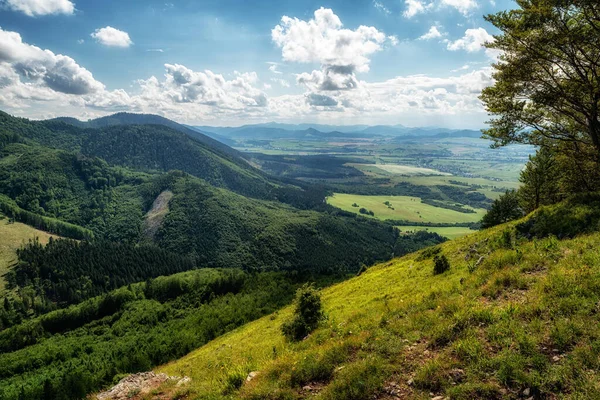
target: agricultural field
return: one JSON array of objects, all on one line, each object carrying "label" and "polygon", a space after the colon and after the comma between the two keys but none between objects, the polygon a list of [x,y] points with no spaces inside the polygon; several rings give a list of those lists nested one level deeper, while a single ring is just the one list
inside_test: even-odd
[{"label": "agricultural field", "polygon": [[[336,193],[326,199],[328,203],[343,210],[353,212],[358,214],[361,207],[374,212],[374,218],[385,220],[389,219],[416,222],[447,223],[464,223],[479,222],[487,210],[481,209],[474,209],[475,213],[464,213],[427,204],[422,203],[420,198],[408,196],[373,196]],[[464,208],[472,209],[466,205]]]},{"label": "agricultural field", "polygon": [[451,174],[428,168],[416,167],[407,165],[389,164],[378,164],[374,165],[370,164],[355,164],[349,163],[348,165],[362,170],[364,169],[375,174],[379,169],[383,174],[387,173],[392,175],[415,176],[449,176]]},{"label": "agricultural field", "polygon": [[29,241],[38,238],[41,243],[47,243],[50,237],[57,237],[48,233],[41,231],[19,222],[10,223],[8,218],[0,213],[0,236],[2,239],[0,242],[0,292],[4,291],[5,283],[4,276],[8,270],[10,265],[16,260],[16,250]]},{"label": "agricultural field", "polygon": [[403,234],[413,233],[417,231],[425,231],[438,233],[440,235],[446,237],[450,239],[455,239],[476,232],[468,227],[438,227],[416,226],[396,226]]}]

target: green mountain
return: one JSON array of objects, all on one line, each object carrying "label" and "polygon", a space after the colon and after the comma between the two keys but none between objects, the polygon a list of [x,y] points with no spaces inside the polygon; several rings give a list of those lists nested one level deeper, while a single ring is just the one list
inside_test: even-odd
[{"label": "green mountain", "polygon": [[[185,393],[191,398],[232,399],[372,399],[430,399],[599,398],[600,317],[597,310],[600,299],[600,261],[596,250],[600,244],[599,221],[599,198],[595,196],[542,208],[525,219],[489,229],[372,267],[359,276],[322,290],[321,297],[326,318],[310,336],[298,342],[287,342],[281,332],[281,325],[290,318],[293,310],[289,307],[250,323],[209,343],[179,360],[160,367],[155,371],[192,378],[185,388],[149,387],[165,396]],[[449,262],[449,271],[435,274],[436,259],[443,254]]]},{"label": "green mountain", "polygon": [[0,211],[15,220],[76,240],[54,239],[44,246],[36,242],[24,243],[12,265],[2,268],[6,289],[0,296],[0,398],[48,399],[76,399],[112,383],[121,374],[145,370],[181,356],[225,332],[274,311],[290,302],[295,288],[307,280],[316,280],[326,285],[371,264],[446,240],[436,234],[424,232],[400,236],[393,226],[325,206],[322,189],[306,184],[278,181],[251,167],[242,159],[218,151],[178,131],[162,125],[115,125],[93,129],[59,121],[31,121],[0,114]]}]

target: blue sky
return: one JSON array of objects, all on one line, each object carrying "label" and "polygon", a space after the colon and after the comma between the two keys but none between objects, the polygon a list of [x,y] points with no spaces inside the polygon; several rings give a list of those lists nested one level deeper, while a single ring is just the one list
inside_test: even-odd
[{"label": "blue sky", "polygon": [[120,111],[157,113],[185,123],[228,125],[272,121],[424,125],[463,127],[481,127],[486,117],[477,98],[479,91],[492,82],[490,64],[497,55],[481,46],[496,31],[484,20],[482,15],[513,7],[515,3],[505,0],[251,1],[182,1],[0,0],[0,108],[13,114],[35,118],[42,118],[64,115],[89,118]]}]

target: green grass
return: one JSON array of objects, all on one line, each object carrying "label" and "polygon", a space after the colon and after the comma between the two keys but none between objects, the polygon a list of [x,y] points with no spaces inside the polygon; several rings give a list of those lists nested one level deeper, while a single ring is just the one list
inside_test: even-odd
[{"label": "green grass", "polygon": [[41,243],[47,243],[50,237],[57,237],[48,233],[36,229],[24,224],[16,222],[10,224],[8,218],[0,213],[0,292],[4,291],[5,282],[4,275],[8,270],[10,265],[14,263],[17,259],[16,250],[29,241],[38,238]]},{"label": "green grass", "polygon": [[[519,398],[526,389],[536,398],[600,399],[600,315],[597,310],[600,297],[600,234],[595,233],[561,241],[552,237],[532,240],[515,238],[515,223],[472,234],[440,245],[438,250],[450,260],[450,270],[440,275],[433,275],[433,252],[429,249],[369,268],[360,276],[322,290],[322,300],[327,319],[310,337],[298,343],[285,343],[279,327],[291,315],[289,307],[228,333],[181,359],[157,369],[172,375],[189,375],[192,379],[190,387],[191,398],[298,399],[312,396],[302,388],[306,383],[316,388],[318,399],[385,398],[383,391],[392,384],[408,399],[422,399],[440,395],[453,399]],[[250,382],[244,382],[239,391],[227,392],[228,375],[258,371],[258,375]]]},{"label": "green grass", "polygon": [[[443,223],[466,222],[478,222],[483,216],[486,210],[480,209],[475,209],[476,213],[463,213],[422,203],[420,198],[407,196],[368,196],[336,193],[332,196],[327,198],[327,202],[334,206],[350,212],[359,213],[359,209],[363,207],[374,212],[374,217],[383,220],[391,219],[394,220],[403,220],[415,222],[428,222]],[[383,203],[390,202],[392,209]],[[353,207],[352,204],[358,204],[360,207]]]},{"label": "green grass", "polygon": [[451,174],[438,171],[433,169],[427,168],[416,167],[407,165],[389,164],[378,164],[374,165],[368,164],[354,164],[350,163],[349,165],[368,172],[372,172],[378,170],[384,175],[386,174],[412,176],[428,176],[432,175],[439,176],[447,176]]},{"label": "green grass", "polygon": [[437,227],[415,226],[398,226],[397,228],[404,233],[414,232],[424,230],[429,232],[433,232],[437,233],[442,236],[446,237],[450,239],[455,239],[475,232],[473,230],[467,227]]}]

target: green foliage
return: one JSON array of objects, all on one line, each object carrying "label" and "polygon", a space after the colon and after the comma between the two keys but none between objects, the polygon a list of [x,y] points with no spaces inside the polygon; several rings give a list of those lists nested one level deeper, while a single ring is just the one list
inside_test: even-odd
[{"label": "green foliage", "polygon": [[573,237],[580,234],[598,231],[600,228],[600,196],[597,194],[587,194],[573,197],[567,201],[554,205],[541,207],[532,216],[522,223],[516,226],[517,234],[530,238],[534,237],[541,238],[553,235],[559,238]]},{"label": "green foliage", "polygon": [[600,123],[597,117],[600,92],[600,64],[597,58],[597,48],[592,44],[600,40],[598,2],[587,0],[535,0],[519,2],[517,9],[496,13],[485,18],[502,32],[491,42],[487,44],[488,48],[504,51],[507,55],[494,65],[495,81],[494,85],[484,89],[481,97],[487,109],[494,117],[491,121],[491,128],[485,131],[486,136],[491,138],[501,145],[518,142],[541,145],[548,141],[555,143],[566,142],[590,145],[595,148],[596,158],[600,150]]},{"label": "green foliage", "polygon": [[522,172],[519,179],[522,185],[518,191],[520,202],[525,212],[529,213],[543,205],[547,205],[557,203],[561,198],[559,186],[559,169],[556,157],[549,148],[544,147],[537,151],[536,156],[530,156],[529,161]]},{"label": "green foliage", "polygon": [[386,375],[386,371],[385,367],[380,359],[374,357],[370,357],[364,360],[355,362],[348,365],[336,375],[334,381],[322,392],[322,398],[328,400],[361,400],[370,398],[382,387]]},{"label": "green foliage", "polygon": [[363,207],[362,206],[359,210],[360,215],[361,214],[373,216],[375,215],[374,212]]},{"label": "green foliage", "polygon": [[294,314],[291,320],[283,324],[281,329],[285,337],[291,341],[297,341],[302,339],[315,330],[324,316],[322,311],[320,295],[312,285],[306,284],[297,290],[294,302]]},{"label": "green foliage", "polygon": [[[114,379],[128,373],[143,371],[182,356],[197,347],[234,328],[279,308],[290,301],[296,283],[281,273],[266,273],[253,275],[235,270],[214,270],[202,269],[155,279],[150,282],[135,284],[62,310],[55,311],[0,332],[0,398],[18,398],[20,391],[24,399],[48,398],[66,400],[83,398],[87,394],[114,383]],[[243,377],[231,377],[231,384],[237,386]]]},{"label": "green foliage", "polygon": [[150,244],[138,246],[104,241],[90,242],[78,242],[61,239],[55,240],[51,239],[47,245],[43,246],[37,242],[31,242],[18,251],[19,262],[14,270],[14,281],[8,282],[13,286],[25,287],[31,285],[39,293],[43,293],[44,297],[60,306],[77,303],[88,298],[96,296],[125,285],[164,275],[191,270],[197,265],[190,258],[169,252]]},{"label": "green foliage", "polygon": [[450,268],[450,264],[446,256],[442,254],[440,255],[436,255],[433,260],[434,266],[433,271],[435,276],[436,275],[441,274],[449,270]]},{"label": "green foliage", "polygon": [[519,203],[519,199],[516,191],[507,191],[499,198],[493,202],[491,207],[481,220],[481,227],[485,229],[523,217],[524,213]]}]

